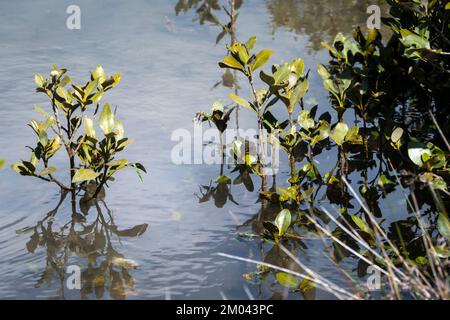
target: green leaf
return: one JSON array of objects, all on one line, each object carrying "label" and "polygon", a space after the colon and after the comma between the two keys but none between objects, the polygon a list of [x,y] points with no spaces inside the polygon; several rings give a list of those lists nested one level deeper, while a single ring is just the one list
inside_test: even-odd
[{"label": "green leaf", "polygon": [[69,76],[65,76],[64,78],[60,80],[60,84],[58,84],[62,87],[63,87],[67,86],[70,82],[71,84],[72,80]]},{"label": "green leaf", "polygon": [[0,170],[5,166],[6,162],[5,160],[0,159]]},{"label": "green leaf", "polygon": [[331,137],[335,142],[337,144],[340,146],[342,145],[349,130],[347,124],[340,122],[339,122],[334,129],[333,133],[332,133]]},{"label": "green leaf", "polygon": [[280,285],[292,289],[297,289],[300,287],[301,283],[301,281],[294,276],[283,272],[280,272],[276,274],[276,278]]},{"label": "green leaf", "polygon": [[345,142],[348,142],[353,143],[357,142],[360,136],[359,133],[359,129],[357,126],[353,126],[348,132],[345,137]]},{"label": "green leaf", "polygon": [[115,124],[115,119],[114,115],[111,110],[109,103],[105,103],[105,104],[99,118],[99,125],[105,135],[110,133],[113,131]]},{"label": "green leaf", "polygon": [[95,131],[93,119],[90,118],[86,116],[84,116],[84,131],[87,136],[91,137],[96,139],[96,131]]},{"label": "green leaf", "polygon": [[243,64],[244,65],[246,65],[249,60],[250,57],[246,47],[242,45],[234,44],[238,46],[238,50],[237,51],[239,59]]},{"label": "green leaf", "polygon": [[116,136],[116,138],[119,142],[124,136],[124,128],[122,124],[119,120],[115,120],[114,124],[114,128],[113,131]]},{"label": "green leaf", "polygon": [[256,56],[255,60],[251,67],[252,71],[254,71],[266,64],[267,62],[273,54],[274,52],[271,50],[261,50]]},{"label": "green leaf", "polygon": [[310,130],[309,129],[314,127],[315,126],[315,122],[314,121],[310,116],[310,111],[308,110],[302,110],[299,115],[297,120],[299,125],[306,130]]},{"label": "green leaf", "polygon": [[404,131],[402,128],[398,127],[392,132],[391,137],[392,142],[396,143],[400,140],[403,135]]},{"label": "green leaf", "polygon": [[405,29],[400,29],[400,33],[402,37],[401,42],[402,42],[404,46],[409,47],[414,46],[414,47],[419,49],[423,48],[430,49],[430,44],[428,40],[428,39],[416,34],[409,30]]},{"label": "green leaf", "polygon": [[284,65],[279,67],[275,73],[273,74],[274,82],[275,85],[279,85],[285,82],[288,78],[291,72],[291,71],[288,64],[284,64]]},{"label": "green leaf", "polygon": [[45,169],[41,171],[38,175],[41,176],[45,176],[51,174],[52,174],[57,171],[56,167],[52,166],[52,167],[45,168]]},{"label": "green leaf", "polygon": [[98,88],[99,80],[97,79],[92,80],[94,81],[89,82],[89,83],[86,87],[84,91],[84,100],[87,100],[88,97],[94,90]]},{"label": "green leaf", "polygon": [[228,94],[229,98],[239,105],[243,107],[248,108],[253,110],[250,105],[248,101],[240,97],[233,93]]},{"label": "green leaf", "polygon": [[288,209],[284,209],[278,214],[275,220],[275,227],[276,225],[279,231],[279,235],[280,237],[284,235],[287,230],[290,226],[291,222],[291,214],[289,210]]},{"label": "green leaf", "polygon": [[95,81],[96,80],[98,79],[98,83],[100,83],[101,84],[107,80],[107,77],[106,73],[101,65],[97,65],[96,69],[93,71],[92,72],[92,77]]},{"label": "green leaf", "polygon": [[297,59],[291,63],[291,64],[294,69],[295,74],[299,77],[303,74],[304,68],[304,61],[300,58]]},{"label": "green leaf", "polygon": [[417,141],[418,140],[412,139],[408,144],[408,155],[409,157],[413,163],[420,167],[424,164],[423,157],[424,156],[431,156],[432,154],[431,150],[424,144]]},{"label": "green leaf", "polygon": [[330,78],[330,74],[326,68],[322,64],[318,64],[318,68],[317,70],[319,74],[322,78],[324,80],[328,80]]},{"label": "green leaf", "polygon": [[41,88],[45,83],[45,78],[40,74],[36,74],[35,77],[35,82],[37,87]]},{"label": "green leaf", "polygon": [[384,188],[388,186],[393,185],[396,183],[393,181],[388,177],[384,174],[382,174],[378,180],[377,184],[382,188]]},{"label": "green leaf", "polygon": [[52,117],[39,106],[40,105],[35,104],[34,106],[34,110],[41,115],[46,119],[50,118]]},{"label": "green leaf", "polygon": [[228,55],[223,61],[219,63],[219,66],[222,68],[229,68],[241,71],[245,73],[245,69],[243,65],[232,56],[230,55]]},{"label": "green leaf", "polygon": [[148,173],[147,172],[145,168],[142,164],[138,163],[137,163],[130,164],[133,169],[134,169],[138,176],[142,184],[144,181],[141,172],[142,170],[144,173]]},{"label": "green leaf", "polygon": [[353,215],[351,217],[354,223],[358,226],[361,231],[363,231],[368,234],[372,236],[373,236],[373,232],[372,231],[365,221],[363,221],[360,217]]},{"label": "green leaf", "polygon": [[78,169],[75,174],[72,180],[73,183],[88,181],[95,180],[99,175],[100,177],[101,173],[98,173],[91,169],[86,169],[82,168],[84,169]]},{"label": "green leaf", "polygon": [[296,103],[305,96],[309,88],[309,83],[307,79],[306,79],[302,81],[293,89],[293,92],[290,98],[290,101],[289,112],[292,112]]},{"label": "green leaf", "polygon": [[438,230],[441,235],[445,238],[450,241],[450,222],[448,218],[444,213],[440,213],[438,218],[437,225]]},{"label": "green leaf", "polygon": [[66,90],[62,87],[58,87],[56,90],[56,94],[60,97],[67,101],[68,97],[68,95],[67,90]]},{"label": "green leaf", "polygon": [[257,40],[257,37],[255,36],[253,36],[245,43],[245,47],[249,50],[247,51],[251,51],[253,50]]}]

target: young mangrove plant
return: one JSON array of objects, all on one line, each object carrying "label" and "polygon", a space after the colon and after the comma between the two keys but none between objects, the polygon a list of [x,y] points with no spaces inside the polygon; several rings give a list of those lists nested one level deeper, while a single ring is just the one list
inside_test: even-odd
[{"label": "young mangrove plant", "polygon": [[252,37],[245,43],[236,42],[232,45],[227,47],[229,54],[218,64],[222,68],[234,69],[242,73],[247,79],[250,88],[251,102],[238,96],[234,93],[230,93],[229,96],[235,103],[242,107],[248,108],[254,111],[258,120],[258,161],[261,168],[259,173],[262,178],[262,191],[266,191],[265,159],[264,158],[265,151],[263,138],[264,122],[264,112],[271,94],[266,89],[256,90],[254,83],[254,72],[266,64],[273,52],[270,50],[261,50],[258,54],[253,54],[252,52],[256,43],[256,37]]},{"label": "young mangrove plant", "polygon": [[[96,185],[91,197],[96,198],[99,193],[108,182],[113,180],[113,175],[120,170],[129,167],[134,168],[141,178],[140,172],[147,172],[142,164],[129,162],[124,158],[119,158],[120,154],[132,141],[125,137],[123,124],[118,120],[109,103],[100,104],[101,100],[107,92],[118,85],[121,77],[121,73],[108,77],[103,68],[99,65],[91,73],[90,80],[83,85],[75,85],[67,74],[67,69],[59,69],[54,65],[49,77],[45,77],[39,74],[35,74],[36,91],[44,94],[48,97],[50,104],[50,113],[36,104],[34,110],[44,119],[40,120],[33,119],[29,125],[37,136],[37,144],[31,148],[30,160],[17,163],[12,166],[13,170],[24,176],[35,177],[45,181],[55,183],[65,191],[74,191],[90,183]],[[65,183],[56,176],[57,168],[49,164],[60,149],[65,149],[68,160],[68,171],[70,178],[70,183]],[[95,126],[96,121],[103,135],[98,135]]]}]

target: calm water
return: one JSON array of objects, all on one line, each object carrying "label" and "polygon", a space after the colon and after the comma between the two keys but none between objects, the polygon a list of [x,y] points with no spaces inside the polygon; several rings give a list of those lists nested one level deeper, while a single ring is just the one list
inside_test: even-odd
[{"label": "calm water", "polygon": [[[82,30],[70,31],[65,26],[67,2],[54,0],[2,1],[0,5],[0,102],[0,156],[10,164],[30,156],[25,146],[33,142],[33,132],[24,125],[35,115],[31,105],[37,103],[47,107],[44,97],[34,92],[33,74],[37,73],[48,74],[51,64],[68,68],[76,83],[82,81],[96,64],[102,64],[108,73],[123,72],[122,83],[106,97],[108,101],[117,106],[127,135],[136,141],[127,151],[128,159],[142,162],[149,171],[142,185],[131,170],[122,173],[108,191],[105,201],[118,230],[126,230],[138,225],[143,233],[135,237],[105,235],[101,222],[111,220],[105,208],[100,216],[92,207],[84,223],[72,224],[72,213],[68,199],[63,200],[56,213],[45,216],[58,205],[61,196],[55,186],[19,176],[7,168],[0,172],[0,298],[68,298],[130,298],[134,299],[165,298],[259,298],[264,299],[282,297],[287,293],[272,281],[256,285],[243,280],[243,274],[255,271],[255,265],[225,259],[215,254],[221,252],[284,264],[279,255],[252,241],[244,241],[236,236],[237,226],[251,220],[260,210],[256,193],[247,192],[243,186],[232,185],[230,191],[236,204],[229,200],[220,208],[218,197],[199,204],[199,186],[207,185],[218,176],[220,168],[216,166],[194,165],[177,166],[171,163],[170,150],[175,143],[170,140],[171,133],[178,128],[192,129],[192,119],[195,111],[208,110],[215,99],[225,100],[229,90],[222,86],[212,89],[222,75],[216,64],[225,55],[226,37],[218,46],[214,43],[219,29],[206,23],[202,25],[195,20],[196,9],[183,8],[183,0],[178,5],[179,15],[174,11],[178,1],[76,1],[82,11]],[[253,35],[258,35],[258,48],[274,48],[276,53],[271,61],[287,61],[300,56],[313,71],[318,63],[327,63],[328,53],[320,48],[320,40],[330,40],[338,30],[350,31],[353,24],[364,24],[366,4],[362,1],[273,0],[261,1],[251,0],[243,2],[237,28],[238,38],[244,40]],[[71,290],[65,287],[65,265],[80,265],[85,278],[97,276],[102,280],[102,263],[112,252],[117,252],[139,265],[125,274],[112,272],[103,292]],[[308,249],[298,251],[298,255],[309,267],[339,283],[340,276],[326,257],[320,240],[305,240]],[[327,98],[320,88],[322,83],[313,72],[311,95],[326,111]],[[253,127],[252,115],[242,110],[239,119],[242,126]],[[325,168],[332,164],[326,154],[319,159]],[[66,166],[65,159],[57,159],[57,166]],[[97,250],[96,245],[103,246],[106,241],[108,250]],[[117,286],[119,279],[124,279],[125,287]],[[329,297],[324,293],[318,292],[318,298]],[[97,233],[87,226],[95,226]],[[302,298],[295,294],[288,298]]]}]

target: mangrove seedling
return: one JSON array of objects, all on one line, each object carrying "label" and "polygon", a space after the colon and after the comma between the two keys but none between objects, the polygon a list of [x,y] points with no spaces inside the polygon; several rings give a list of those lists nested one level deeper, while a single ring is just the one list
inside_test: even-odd
[{"label": "mangrove seedling", "polygon": [[229,54],[218,64],[222,68],[234,69],[242,73],[248,81],[251,95],[251,101],[247,101],[246,99],[240,97],[234,93],[229,94],[230,99],[240,106],[250,109],[257,115],[258,123],[258,143],[259,159],[258,159],[262,169],[262,191],[264,192],[266,188],[266,177],[264,173],[265,166],[263,133],[264,127],[264,112],[267,101],[268,102],[271,95],[269,91],[265,89],[257,91],[254,82],[254,75],[255,71],[264,66],[274,52],[270,50],[261,50],[258,54],[253,54],[252,51],[256,43],[256,37],[252,37],[245,43],[236,42],[232,45],[227,47]]},{"label": "mangrove seedling", "polygon": [[[97,187],[92,198],[96,198],[99,193],[108,182],[113,180],[113,175],[120,170],[129,167],[134,168],[141,179],[140,171],[146,172],[145,168],[139,163],[131,163],[126,159],[117,157],[132,141],[125,137],[123,125],[118,119],[108,103],[104,103],[101,113],[98,115],[101,100],[107,91],[117,86],[120,81],[121,73],[109,77],[99,64],[91,73],[89,81],[83,85],[75,85],[67,74],[67,69],[59,69],[54,65],[49,77],[45,77],[39,74],[35,74],[36,91],[45,94],[50,101],[50,113],[35,104],[35,111],[44,119],[40,121],[32,119],[30,125],[37,137],[37,143],[35,147],[31,147],[31,156],[29,161],[21,161],[12,166],[13,170],[24,176],[36,177],[42,180],[55,183],[64,190],[74,191],[90,182],[94,182]],[[62,147],[66,152],[69,162],[70,184],[66,184],[54,176],[58,169],[49,162]],[[102,138],[96,133],[94,121],[97,116],[98,125],[103,133]]]}]

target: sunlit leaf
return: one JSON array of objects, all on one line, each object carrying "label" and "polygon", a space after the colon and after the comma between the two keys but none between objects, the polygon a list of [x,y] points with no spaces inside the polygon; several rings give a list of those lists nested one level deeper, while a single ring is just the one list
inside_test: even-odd
[{"label": "sunlit leaf", "polygon": [[275,227],[276,225],[279,231],[279,235],[280,237],[284,235],[287,230],[290,226],[291,222],[291,214],[289,210],[288,209],[284,209],[278,214],[275,220]]},{"label": "sunlit leaf", "polygon": [[96,70],[95,68],[92,72],[92,76],[94,80],[98,80],[98,83],[102,84],[102,83],[106,81],[107,77],[106,73],[102,66],[101,65],[97,65]]},{"label": "sunlit leaf", "polygon": [[359,217],[355,215],[352,215],[351,217],[353,221],[358,227],[361,231],[363,231],[368,234],[373,236],[373,232],[372,231],[365,221],[364,221]]},{"label": "sunlit leaf", "polygon": [[267,62],[273,54],[273,51],[271,50],[261,50],[256,56],[255,60],[251,68],[252,70],[253,71],[254,71],[266,64]]},{"label": "sunlit leaf", "polygon": [[98,173],[91,169],[85,169],[84,168],[76,170],[75,174],[72,180],[73,183],[88,181],[94,180],[102,174],[100,173]]},{"label": "sunlit leaf", "polygon": [[45,78],[40,74],[36,74],[35,77],[35,83],[37,87],[42,87],[45,83]]},{"label": "sunlit leaf", "polygon": [[396,143],[400,140],[403,135],[404,131],[402,128],[398,127],[392,132],[391,137],[392,142]]},{"label": "sunlit leaf", "polygon": [[114,127],[113,131],[116,136],[116,139],[119,140],[123,139],[124,135],[124,128],[122,124],[119,120],[115,120],[114,125]]},{"label": "sunlit leaf", "polygon": [[245,69],[243,65],[232,56],[230,55],[226,56],[223,61],[219,63],[219,66],[222,68],[229,68],[245,72]]},{"label": "sunlit leaf", "polygon": [[283,272],[279,272],[275,276],[280,285],[281,285],[290,289],[299,289],[301,282],[299,279],[294,276]]},{"label": "sunlit leaf", "polygon": [[311,118],[309,110],[302,110],[299,115],[297,120],[299,125],[306,130],[310,130],[309,129],[314,127],[315,125],[315,123],[313,119]]},{"label": "sunlit leaf", "polygon": [[109,104],[105,102],[105,104],[99,118],[99,125],[102,130],[104,134],[108,134],[112,132],[114,128],[115,122],[115,118],[113,112],[112,112]]},{"label": "sunlit leaf", "polygon": [[431,156],[431,151],[425,144],[421,143],[416,140],[412,140],[412,141],[408,143],[408,155],[412,162],[418,166],[420,167],[424,164],[423,157],[425,155]]},{"label": "sunlit leaf", "polygon": [[45,168],[45,169],[41,171],[38,175],[41,176],[45,176],[51,174],[52,174],[57,171],[56,167],[52,166],[52,167]]},{"label": "sunlit leaf", "polygon": [[324,80],[326,80],[330,78],[330,74],[326,68],[321,64],[318,64],[318,70],[317,70],[319,74],[322,78]]},{"label": "sunlit leaf", "polygon": [[339,122],[334,129],[333,133],[332,133],[331,137],[335,143],[339,145],[339,146],[342,145],[349,130],[347,124],[340,122]]},{"label": "sunlit leaf", "polygon": [[245,44],[246,48],[250,51],[252,51],[253,50],[255,45],[257,41],[257,37],[256,36],[252,36],[250,39],[249,38]]},{"label": "sunlit leaf", "polygon": [[240,97],[233,93],[228,94],[229,98],[239,105],[246,108],[252,109],[248,101]]},{"label": "sunlit leaf", "polygon": [[84,116],[84,131],[87,136],[94,138],[96,138],[96,133],[93,119],[86,116]]}]

